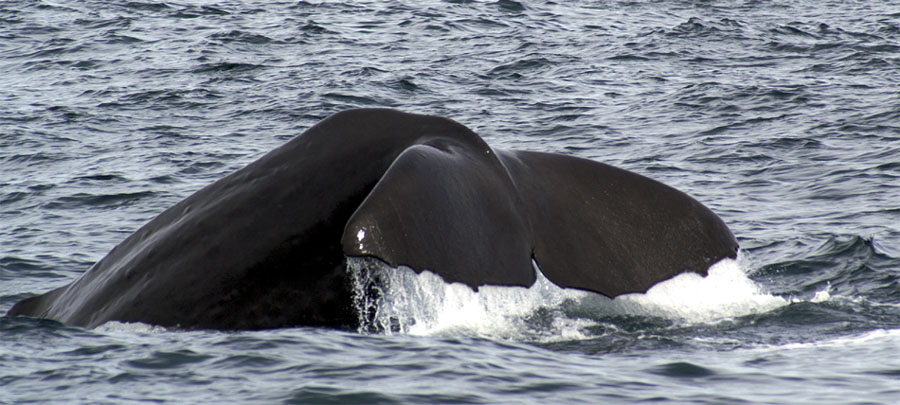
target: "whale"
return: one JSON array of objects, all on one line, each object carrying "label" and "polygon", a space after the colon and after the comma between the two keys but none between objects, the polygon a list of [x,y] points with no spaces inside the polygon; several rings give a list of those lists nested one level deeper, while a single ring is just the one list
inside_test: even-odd
[{"label": "whale", "polygon": [[705,275],[712,264],[725,258],[736,258],[739,246],[731,231],[714,212],[687,194],[644,176],[600,162],[562,154],[492,148],[477,133],[448,118],[383,109],[353,109],[335,113],[250,164],[205,187],[167,209],[134,232],[70,284],[18,301],[7,313],[11,316],[31,316],[89,328],[111,321],[139,322],[173,328],[239,330],[310,326],[352,329],[360,323],[347,263],[348,258],[370,258],[393,267],[407,266],[417,272],[431,271],[448,283],[462,283],[475,290],[486,285],[531,287],[538,271],[559,287],[591,291],[610,297],[645,291],[657,283],[687,271]]}]

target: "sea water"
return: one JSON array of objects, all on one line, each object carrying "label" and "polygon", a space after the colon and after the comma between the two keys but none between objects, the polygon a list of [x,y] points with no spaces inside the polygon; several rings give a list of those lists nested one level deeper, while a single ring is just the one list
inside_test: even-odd
[{"label": "sea water", "polygon": [[352,331],[306,328],[237,332],[171,330],[150,325],[111,323],[90,330],[37,319],[0,317],[0,403],[635,403],[900,403],[900,34],[900,10],[890,2],[712,1],[209,1],[0,1],[0,312],[19,300],[73,281],[123,239],[166,208],[213,181],[245,165],[334,112],[353,107],[386,107],[450,117],[475,130],[494,147],[561,153],[598,160],[657,179],[697,198],[724,219],[741,243],[741,258],[717,263],[706,278],[686,273],[640,294],[612,298],[558,288],[542,278],[531,288],[467,287],[446,283],[432,273],[349,263],[359,277],[380,277],[382,290],[356,296],[370,323]]}]

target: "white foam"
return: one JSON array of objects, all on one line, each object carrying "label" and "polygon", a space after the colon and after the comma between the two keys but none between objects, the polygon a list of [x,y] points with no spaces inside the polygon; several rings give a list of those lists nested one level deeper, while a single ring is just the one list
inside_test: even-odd
[{"label": "white foam", "polygon": [[691,272],[683,273],[673,278],[659,283],[643,294],[627,294],[612,300],[611,309],[616,312],[622,313],[655,316],[685,321],[691,323],[711,323],[745,315],[766,312],[790,303],[783,298],[771,295],[762,291],[756,283],[749,279],[738,261],[725,258],[711,266],[706,277]]},{"label": "white foam", "polygon": [[[900,329],[877,329],[852,335],[847,335],[821,340],[816,340],[808,342],[791,343],[767,346],[761,346],[757,348],[749,349],[752,351],[766,351],[776,348],[786,350],[797,350],[827,348],[841,348],[846,349],[852,347],[868,347],[872,350],[882,350],[895,347],[900,343]],[[892,351],[890,358],[895,358]]]},{"label": "white foam", "polygon": [[169,329],[161,326],[152,325],[140,322],[129,322],[109,321],[100,325],[95,328],[96,331],[111,334],[122,332],[130,334],[152,334],[165,332]]},{"label": "white foam", "polygon": [[[515,287],[482,286],[477,293],[464,284],[444,282],[442,278],[427,270],[418,275],[408,268],[391,268],[376,260],[350,259],[350,270],[356,279],[357,308],[368,308],[370,316],[361,320],[361,331],[431,335],[458,334],[529,340],[585,339],[592,335],[581,331],[597,322],[590,318],[619,314],[663,317],[689,323],[710,323],[748,314],[764,312],[788,304],[785,299],[764,293],[743,271],[738,261],[726,259],[712,266],[707,277],[692,273],[685,273],[656,285],[644,294],[628,294],[612,300],[599,294],[557,287],[536,268],[537,282],[529,288]],[[565,316],[564,306],[575,308],[584,316]]]},{"label": "white foam", "polygon": [[832,298],[831,293],[830,295],[831,287],[830,282],[828,282],[823,290],[817,291],[812,299],[810,299],[810,302],[815,303],[819,303],[823,302],[828,301]]},{"label": "white foam", "polygon": [[[457,334],[513,338],[521,338],[530,330],[535,333],[546,334],[555,331],[570,338],[582,337],[571,324],[574,320],[565,320],[558,317],[550,318],[554,323],[535,330],[527,325],[530,319],[538,309],[557,307],[565,301],[579,299],[590,293],[563,289],[551,283],[539,271],[537,281],[530,288],[516,287],[482,286],[477,292],[462,283],[447,283],[439,276],[429,271],[418,274],[406,267],[392,268],[373,260],[349,259],[350,269],[357,279],[357,307],[367,308],[375,314],[369,319],[361,319],[361,331],[377,330],[388,334],[399,333],[418,335],[453,335]],[[380,285],[374,295],[369,282],[376,279]]]}]

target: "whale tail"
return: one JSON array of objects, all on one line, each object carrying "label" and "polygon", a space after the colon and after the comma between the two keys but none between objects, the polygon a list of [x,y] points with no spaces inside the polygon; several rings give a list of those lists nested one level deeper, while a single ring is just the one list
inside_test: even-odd
[{"label": "whale tail", "polygon": [[644,176],[586,159],[546,153],[502,150],[495,151],[482,144],[443,141],[437,145],[429,143],[413,145],[401,152],[348,222],[341,241],[346,255],[376,257],[395,267],[403,264],[417,271],[431,270],[450,282],[462,282],[475,289],[486,284],[529,286],[536,280],[531,263],[533,257],[547,278],[559,286],[594,291],[610,297],[647,290],[651,285],[689,270],[704,275],[711,264],[725,257],[735,258],[739,246],[729,229],[713,212],[688,195]]},{"label": "whale tail", "polygon": [[123,241],[72,284],[17,303],[8,313],[46,317],[77,325],[94,326],[112,320],[189,328],[254,329],[307,325],[349,327],[356,320],[345,263],[346,256],[373,256],[395,266],[406,265],[417,271],[430,270],[451,282],[462,282],[475,289],[485,284],[530,286],[535,280],[532,257],[549,280],[561,286],[593,291],[610,296],[639,291],[686,270],[705,274],[709,265],[725,257],[736,257],[737,242],[722,221],[700,203],[683,193],[645,177],[589,160],[546,153],[494,150],[471,130],[449,119],[381,109],[359,109],[335,114],[249,165],[200,190],[166,210]]}]

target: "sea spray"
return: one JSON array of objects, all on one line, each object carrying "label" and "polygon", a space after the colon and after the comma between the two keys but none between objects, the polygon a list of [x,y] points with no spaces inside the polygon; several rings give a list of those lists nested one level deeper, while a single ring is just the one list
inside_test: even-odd
[{"label": "sea spray", "polygon": [[645,293],[622,295],[611,301],[608,309],[614,313],[654,316],[676,320],[688,323],[713,323],[740,316],[757,313],[763,313],[788,304],[789,300],[766,293],[752,280],[747,277],[740,260],[723,259],[711,266],[706,277],[691,272],[687,272],[656,284]]},{"label": "sea spray", "polygon": [[477,291],[461,283],[447,283],[439,276],[429,271],[423,271],[419,275],[407,267],[393,268],[375,259],[349,258],[348,266],[354,285],[355,304],[360,317],[359,332],[400,333],[418,335],[451,334],[457,333],[515,339],[522,338],[529,340],[529,336],[524,336],[530,316],[541,310],[553,310],[565,302],[577,300],[592,293],[563,289],[551,283],[537,270],[537,281],[530,288],[505,286],[481,286]]},{"label": "sea spray", "polygon": [[787,304],[785,299],[765,293],[746,275],[739,261],[725,259],[712,266],[707,277],[692,273],[685,273],[657,284],[646,293],[625,295],[612,299],[591,292],[562,288],[552,283],[535,267],[537,279],[532,287],[482,286],[476,291],[462,283],[447,283],[439,276],[429,271],[417,273],[407,267],[393,268],[376,259],[350,258],[347,266],[354,284],[354,304],[360,316],[359,332],[366,333],[429,335],[448,335],[458,334],[531,341],[568,340],[590,338],[595,334],[584,331],[601,317],[613,315],[631,315],[667,318],[682,323],[712,323],[748,314],[765,312]]}]

